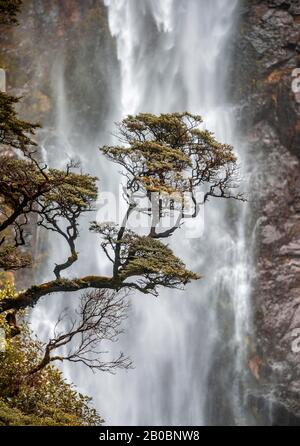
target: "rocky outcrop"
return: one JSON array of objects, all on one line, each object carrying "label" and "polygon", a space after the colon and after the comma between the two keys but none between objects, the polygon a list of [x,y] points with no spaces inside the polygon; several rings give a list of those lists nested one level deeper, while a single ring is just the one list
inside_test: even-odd
[{"label": "rocky outcrop", "polygon": [[253,169],[252,206],[258,220],[257,231],[257,276],[255,280],[254,305],[255,307],[254,324],[256,328],[256,361],[250,358],[249,367],[253,377],[253,394],[260,403],[254,405],[256,410],[260,407],[264,412],[267,404],[273,414],[267,422],[277,424],[288,424],[290,420],[300,419],[300,354],[297,342],[300,335],[300,87],[300,0],[274,0],[247,0],[240,9],[241,18],[237,54],[238,65],[235,77],[238,83],[234,88],[235,99],[241,106],[241,128],[246,140],[250,142],[249,148],[253,161]]}]

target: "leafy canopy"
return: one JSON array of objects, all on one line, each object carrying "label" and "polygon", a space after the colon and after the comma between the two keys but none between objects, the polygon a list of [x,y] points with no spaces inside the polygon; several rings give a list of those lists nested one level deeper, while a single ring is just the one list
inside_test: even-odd
[{"label": "leafy canopy", "polygon": [[125,145],[119,146],[105,146],[101,150],[111,160],[121,165],[126,173],[128,190],[133,192],[142,189],[148,192],[165,192],[170,194],[174,193],[193,192],[197,186],[205,185],[211,195],[219,193],[226,196],[230,187],[230,181],[235,170],[236,160],[232,146],[219,143],[209,131],[200,129],[202,122],[202,117],[185,112],[186,113],[178,113],[155,115],[143,113],[125,118],[118,126],[118,138]]},{"label": "leafy canopy", "polygon": [[[104,146],[101,150],[108,158],[122,167],[122,173],[127,178],[124,193],[129,208],[120,227],[114,223],[96,222],[91,225],[91,229],[102,237],[101,248],[112,264],[112,275],[66,278],[61,275],[79,259],[76,244],[79,233],[79,220],[81,215],[92,210],[97,197],[96,178],[73,171],[77,166],[72,163],[63,171],[52,169],[40,163],[37,150],[28,135],[34,131],[31,125],[19,121],[8,102],[8,125],[3,125],[3,136],[10,145],[13,155],[0,155],[0,233],[4,235],[0,243],[0,264],[12,269],[28,265],[28,257],[17,257],[18,248],[26,243],[24,232],[28,226],[28,216],[37,215],[37,224],[47,230],[56,232],[68,243],[69,257],[54,267],[55,280],[32,287],[20,293],[16,299],[0,301],[0,313],[12,309],[17,310],[35,305],[41,297],[61,291],[72,292],[89,288],[114,290],[131,289],[158,295],[159,287],[180,288],[200,276],[188,270],[183,263],[162,240],[171,237],[182,225],[186,216],[185,193],[191,194],[192,208],[188,215],[196,218],[202,206],[210,197],[244,199],[239,193],[235,194],[234,190],[237,186],[237,161],[231,146],[217,141],[211,132],[202,129],[202,117],[187,112],[156,115],[143,113],[136,116],[129,116],[117,125],[119,139],[122,145]],[[139,210],[134,196],[136,192],[145,196],[149,202],[145,209],[152,222],[145,233],[138,234],[128,230],[130,216]],[[164,213],[163,205],[169,203],[171,213],[175,208],[179,215],[174,219],[170,219],[168,228],[162,224]],[[15,243],[4,233],[8,229],[13,230]],[[171,194],[172,198],[165,198],[165,194]],[[204,194],[197,194],[199,187]],[[17,156],[18,151],[22,153],[22,157]],[[151,200],[154,191],[155,201]]]},{"label": "leafy canopy", "polygon": [[110,261],[114,264],[117,260],[118,266],[116,273],[116,278],[123,282],[131,278],[136,277],[137,281],[128,285],[145,293],[157,294],[158,288],[160,286],[171,288],[179,288],[193,280],[199,279],[198,275],[188,270],[182,261],[174,255],[171,249],[160,241],[148,236],[141,236],[127,229],[120,238],[120,228],[116,225],[110,223],[101,225],[94,222],[91,226],[91,230],[101,235],[103,240],[102,247]]}]

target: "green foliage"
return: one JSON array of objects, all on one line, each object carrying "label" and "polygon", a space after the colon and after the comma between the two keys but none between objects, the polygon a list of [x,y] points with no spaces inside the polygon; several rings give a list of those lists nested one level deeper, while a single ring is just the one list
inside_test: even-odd
[{"label": "green foliage", "polygon": [[15,208],[15,203],[20,204],[24,198],[28,200],[28,206],[35,202],[48,206],[52,204],[59,205],[60,209],[71,210],[75,208],[87,209],[91,203],[97,198],[96,178],[89,175],[80,174],[70,171],[63,171],[52,169],[43,169],[33,161],[24,159],[19,159],[4,155],[0,157],[0,192],[6,205]]},{"label": "green foliage", "polygon": [[157,285],[162,285],[168,287],[173,287],[187,284],[191,281],[200,278],[196,274],[189,271],[181,260],[175,256],[170,248],[161,242],[148,236],[140,236],[136,234],[128,232],[119,243],[123,246],[124,251],[127,251],[126,261],[121,271],[121,276],[141,276],[150,279],[150,283],[153,282]]},{"label": "green foliage", "polygon": [[211,186],[217,187],[220,180],[228,170],[232,170],[236,163],[236,159],[231,146],[219,143],[210,132],[201,129],[202,120],[201,116],[184,113],[177,113],[156,115],[142,113],[135,116],[128,116],[118,125],[119,139],[126,146],[105,146],[101,150],[108,158],[121,165],[127,173],[127,186],[132,192],[141,189],[151,192],[160,192],[173,193],[192,192],[195,187],[207,183]]},{"label": "green foliage", "polygon": [[135,276],[138,277],[138,286],[141,291],[157,294],[157,287],[162,286],[172,288],[176,288],[187,284],[192,280],[196,280],[200,278],[198,275],[188,270],[182,261],[174,255],[171,249],[160,241],[147,236],[141,236],[131,231],[126,230],[121,239],[118,239],[120,229],[115,225],[111,223],[101,224],[94,222],[91,226],[91,230],[102,235],[103,239],[102,246],[108,254],[108,248],[111,248],[112,252],[116,252],[118,246],[120,248],[118,256],[120,266],[118,272],[119,279],[125,280]]},{"label": "green foliage", "polygon": [[[0,249],[0,268],[6,271],[11,270],[17,270],[22,268],[31,267],[32,265],[32,261],[31,257],[29,253],[23,252],[14,246],[7,245],[3,247],[5,248]],[[0,292],[1,295],[1,289]]]},{"label": "green foliage", "polygon": [[[30,266],[31,262],[30,257],[22,252],[19,247],[26,244],[26,231],[28,230],[30,215],[37,214],[36,224],[42,225],[49,229],[59,232],[70,242],[69,234],[63,234],[58,224],[58,219],[65,218],[72,227],[73,233],[71,243],[77,238],[77,219],[81,213],[91,210],[93,203],[97,197],[96,178],[75,172],[76,164],[71,162],[65,170],[50,169],[39,162],[39,155],[34,143],[31,138],[37,126],[18,119],[14,106],[19,100],[5,94],[0,93],[0,145],[7,149],[2,151],[0,158],[0,249],[0,268],[7,270],[14,270]],[[68,260],[67,266],[76,260],[76,254],[72,244],[72,259]]]},{"label": "green foliage", "polygon": [[19,98],[16,98],[0,91],[0,144],[6,145],[12,147],[19,149],[25,150],[27,145],[35,145],[31,138],[35,131],[39,126],[36,124],[29,123],[19,119],[15,110],[15,105],[19,103]]},{"label": "green foliage", "polygon": [[[9,298],[17,298],[18,294],[15,287],[12,283],[13,282],[9,281],[5,274],[6,273],[0,273],[0,300],[1,300]],[[3,321],[0,316],[0,326]]]},{"label": "green foliage", "polygon": [[59,206],[63,210],[71,212],[75,210],[89,210],[92,204],[97,198],[98,191],[96,184],[96,178],[86,174],[79,174],[72,172],[67,173],[63,171],[52,169],[50,169],[48,177],[50,182],[55,186],[46,194],[44,200],[45,204],[54,204]]},{"label": "green foliage", "polygon": [[[53,366],[49,366],[32,376],[27,375],[30,369],[41,361],[43,348],[42,344],[34,339],[28,325],[24,322],[21,335],[7,340],[6,351],[0,354],[0,425],[65,425],[69,426],[90,425],[100,425],[102,420],[91,406],[91,399],[79,393],[63,379],[61,372]],[[0,323],[2,327],[6,325],[4,317],[0,317]]]},{"label": "green foliage", "polygon": [[74,230],[75,238],[77,234],[77,220],[81,213],[91,210],[97,194],[96,178],[86,174],[80,174],[72,171],[70,166],[64,171],[42,167],[34,159],[25,157],[25,160],[4,154],[0,158],[0,232],[2,236],[9,228],[14,232],[7,234],[4,239],[5,243],[0,246],[0,268],[14,270],[30,266],[31,262],[28,254],[20,251],[20,245],[25,245],[25,238],[24,231],[28,230],[28,215],[37,214],[36,223],[61,233],[58,224],[59,219],[66,219]]}]

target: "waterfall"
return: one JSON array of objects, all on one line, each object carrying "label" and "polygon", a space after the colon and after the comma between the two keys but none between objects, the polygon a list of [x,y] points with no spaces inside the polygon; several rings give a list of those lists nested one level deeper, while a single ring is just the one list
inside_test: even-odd
[{"label": "waterfall", "polygon": [[[132,296],[132,306],[123,337],[115,348],[124,350],[133,360],[135,368],[129,371],[120,371],[115,375],[93,375],[85,369],[65,367],[65,373],[85,392],[89,393],[108,425],[185,425],[244,424],[251,423],[246,406],[246,389],[244,383],[246,354],[248,349],[247,336],[251,329],[251,315],[249,304],[251,289],[251,252],[252,242],[246,225],[248,208],[244,204],[211,200],[205,209],[204,232],[196,239],[185,238],[183,230],[172,239],[172,248],[186,263],[189,268],[202,274],[202,280],[187,287],[185,291],[161,291],[158,299],[141,295]],[[104,0],[108,12],[110,33],[115,40],[120,76],[114,78],[114,87],[119,93],[110,116],[116,120],[130,113],[145,112],[156,113],[186,111],[202,115],[207,129],[214,131],[218,140],[235,145],[242,167],[246,161],[245,148],[240,142],[235,126],[236,112],[228,96],[228,85],[232,61],[230,43],[235,31],[237,0]],[[54,76],[58,80],[52,90],[59,111],[56,127],[59,141],[69,140],[75,125],[64,95],[64,76],[62,68]],[[81,145],[74,145],[72,150],[81,158],[86,169],[98,175],[103,182],[103,187],[113,189],[119,180],[115,173],[108,175],[106,162],[96,153],[92,157],[82,152]],[[92,236],[80,241],[79,251],[83,254],[84,263],[73,268],[70,274],[103,270],[103,260],[99,258],[98,248]],[[46,300],[35,311],[40,322],[34,324],[37,330],[46,332],[54,319],[51,303]],[[80,140],[90,155],[96,148],[88,134],[82,134]],[[55,259],[61,252],[60,241],[53,239],[50,258]],[[98,145],[108,140],[107,131],[98,134]],[[80,87],[80,76],[77,82]]]}]

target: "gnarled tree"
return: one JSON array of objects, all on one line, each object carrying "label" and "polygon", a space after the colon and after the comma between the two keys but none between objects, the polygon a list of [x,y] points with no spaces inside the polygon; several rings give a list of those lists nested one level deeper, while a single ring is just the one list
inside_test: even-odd
[{"label": "gnarled tree", "polygon": [[[16,167],[13,174],[10,169],[3,169],[6,173],[2,180],[1,196],[9,211],[3,211],[2,229],[12,225],[19,241],[27,214],[35,213],[39,225],[45,229],[57,232],[66,241],[70,251],[69,257],[54,268],[55,279],[47,283],[39,284],[19,293],[18,296],[0,301],[0,312],[19,309],[35,305],[41,297],[58,292],[74,292],[90,288],[112,290],[131,289],[146,293],[158,294],[159,287],[180,288],[200,276],[188,270],[185,266],[161,240],[170,236],[180,227],[186,216],[186,194],[190,195],[193,208],[192,216],[197,216],[200,208],[210,197],[243,199],[242,195],[233,193],[236,186],[237,161],[231,146],[217,142],[212,134],[200,128],[202,121],[201,117],[187,113],[175,113],[159,115],[143,114],[127,117],[118,126],[118,134],[121,144],[116,146],[105,146],[101,150],[107,157],[122,167],[122,173],[125,177],[124,196],[128,203],[128,208],[121,225],[93,222],[90,229],[102,237],[102,249],[112,263],[112,276],[91,276],[68,279],[62,276],[63,271],[70,267],[78,258],[76,244],[80,214],[92,209],[97,196],[96,179],[87,175],[74,173],[70,167],[63,172],[50,169],[39,162],[36,150],[29,140],[23,142],[30,127],[19,134],[19,127],[9,126],[8,133],[13,148],[22,152],[23,158],[4,156],[3,165],[13,163]],[[150,217],[151,223],[145,234],[138,234],[129,230],[128,225],[134,212],[144,212]],[[175,224],[162,230],[161,221],[165,213],[175,211],[179,214]],[[147,200],[147,206],[140,209],[136,200],[136,194],[143,194]],[[164,207],[165,202],[169,202],[169,207]],[[26,174],[22,166],[26,166]]]},{"label": "gnarled tree", "polygon": [[[26,122],[18,118],[14,108],[19,99],[0,92],[0,143],[1,147],[0,160],[0,266],[5,270],[14,270],[30,266],[30,257],[18,248],[26,245],[26,232],[30,215],[37,215],[37,224],[58,233],[68,241],[71,251],[71,257],[61,265],[56,265],[55,274],[58,279],[62,270],[71,265],[76,259],[76,253],[74,247],[74,241],[78,235],[78,218],[84,212],[90,211],[97,196],[96,178],[86,175],[76,173],[77,164],[71,161],[66,167],[65,172],[50,168],[39,161],[39,152],[36,144],[32,138],[38,125]],[[59,224],[63,219],[67,224],[67,229],[62,229]]]}]

